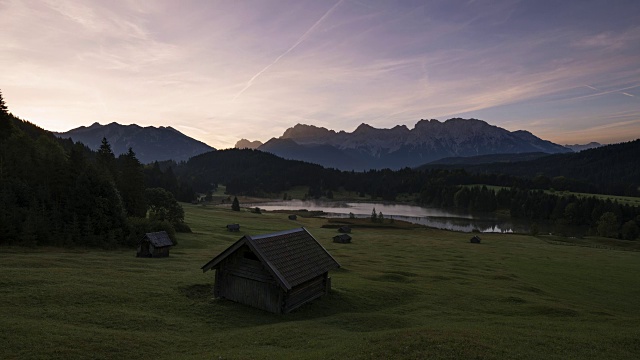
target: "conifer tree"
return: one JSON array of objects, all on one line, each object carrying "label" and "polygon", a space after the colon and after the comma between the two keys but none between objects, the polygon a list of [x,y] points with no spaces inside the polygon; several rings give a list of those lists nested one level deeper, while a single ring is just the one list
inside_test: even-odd
[{"label": "conifer tree", "polygon": [[129,148],[128,153],[121,155],[118,159],[118,175],[117,186],[123,201],[124,206],[128,216],[145,217],[147,208],[144,197],[145,185],[143,170],[142,165],[131,148]]},{"label": "conifer tree", "polygon": [[240,211],[240,207],[238,199],[234,195],[234,198],[232,204],[232,210],[235,211]]},{"label": "conifer tree", "polygon": [[115,163],[115,156],[112,151],[111,147],[109,143],[105,137],[103,137],[101,145],[98,149],[96,159],[99,167],[109,175],[111,179],[115,179],[116,168]]},{"label": "conifer tree", "polygon": [[2,95],[2,93],[0,90],[0,114],[8,114],[8,109]]}]

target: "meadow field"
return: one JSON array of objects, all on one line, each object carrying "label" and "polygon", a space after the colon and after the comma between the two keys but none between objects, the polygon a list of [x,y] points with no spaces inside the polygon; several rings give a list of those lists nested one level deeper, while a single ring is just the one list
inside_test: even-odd
[{"label": "meadow field", "polygon": [[[0,359],[639,359],[640,355],[640,252],[618,250],[614,244],[607,249],[587,246],[588,239],[578,244],[550,238],[503,234],[481,234],[482,244],[469,244],[470,235],[413,226],[354,228],[352,244],[336,244],[331,241],[337,230],[324,227],[328,219],[298,217],[298,221],[287,220],[287,213],[255,213],[184,204],[187,221],[194,233],[178,235],[178,245],[171,250],[171,257],[158,259],[136,258],[134,249],[116,250],[0,247]],[[343,267],[331,273],[333,292],[287,315],[276,315],[231,302],[212,298],[213,272],[203,274],[200,267],[245,234],[259,234],[305,226]],[[227,233],[225,224],[241,223],[241,233]]]}]

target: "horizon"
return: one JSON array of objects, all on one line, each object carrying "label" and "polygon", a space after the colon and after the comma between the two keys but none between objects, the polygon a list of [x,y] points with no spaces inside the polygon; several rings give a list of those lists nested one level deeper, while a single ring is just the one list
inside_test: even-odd
[{"label": "horizon", "polygon": [[382,129],[400,125],[411,127],[421,119],[475,118],[510,131],[525,130],[557,144],[618,143],[640,138],[640,2],[620,0],[614,7],[608,1],[522,2],[507,0],[492,3],[480,0],[456,4],[445,1],[386,3],[341,0],[328,2],[313,1],[172,3],[118,3],[58,1],[0,2],[0,21],[6,30],[0,36],[0,89],[11,112],[49,131],[64,132],[93,123],[169,127],[218,149],[232,148],[239,139],[268,141],[298,123],[351,132],[362,123]]},{"label": "horizon", "polygon": [[[121,124],[116,122],[112,122],[103,124],[95,122],[90,125],[82,125],[76,128],[61,132],[53,132],[56,134],[62,134],[82,128],[89,128],[95,125],[102,126],[107,126],[113,124],[124,126],[130,126],[132,125],[144,128],[150,127],[159,129],[160,128],[171,128],[176,131],[177,131],[186,136],[190,136],[181,131],[170,126],[160,126],[148,125],[144,126],[137,124]],[[337,133],[343,132],[352,133],[361,125],[370,125],[365,123],[360,124],[352,131],[348,131],[341,129],[328,129],[323,127],[319,127],[311,124],[304,124],[298,123],[287,129],[291,129],[299,125],[306,126],[311,126]],[[566,146],[572,146],[589,145],[593,143],[596,143],[602,146],[617,144],[615,143],[600,143],[593,141],[585,143],[576,143],[572,144],[568,143],[556,143],[557,145]],[[244,141],[253,142],[257,141],[263,144],[275,138],[280,138],[285,134],[281,134],[278,136],[264,140],[260,139],[253,139],[239,138],[236,142]],[[235,149],[235,145],[230,147],[220,148],[207,143],[199,139],[191,137],[193,139],[202,142],[206,145],[215,148],[215,150]],[[454,118],[444,120],[436,119],[421,119],[415,122],[435,120],[443,123]],[[404,126],[410,131],[415,128],[415,124],[411,127],[404,125],[397,125],[393,127]],[[482,121],[491,126],[496,126],[481,119],[470,119],[472,118],[463,120],[477,120]],[[382,128],[372,127],[378,130],[388,130],[392,128]],[[633,141],[638,139],[634,138],[633,139],[617,142],[618,143]],[[524,129],[513,130],[516,131],[529,131]],[[548,140],[546,139],[540,138],[543,140]]]}]

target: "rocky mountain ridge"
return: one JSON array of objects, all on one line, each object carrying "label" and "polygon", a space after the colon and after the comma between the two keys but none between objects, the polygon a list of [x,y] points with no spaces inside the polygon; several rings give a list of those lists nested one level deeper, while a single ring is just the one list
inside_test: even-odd
[{"label": "rocky mountain ridge", "polygon": [[417,166],[446,157],[463,157],[494,154],[533,153],[533,152],[556,153],[572,152],[567,148],[539,138],[527,131],[521,130],[511,132],[481,120],[454,118],[443,122],[436,120],[419,120],[412,130],[402,124],[389,129],[379,129],[363,123],[352,132],[336,131],[311,125],[299,124],[286,130],[281,137],[272,139],[256,148],[285,158],[317,163],[326,167],[332,167],[344,170],[362,170],[388,168],[394,169]]},{"label": "rocky mountain ridge", "polygon": [[136,154],[136,157],[143,163],[168,160],[185,161],[192,157],[215,149],[208,145],[185,135],[172,127],[155,127],[151,126],[143,127],[135,124],[129,125],[122,125],[114,122],[103,126],[97,122],[88,127],[83,126],[61,133],[55,133],[57,137],[70,138],[74,141],[80,141],[93,150],[98,150],[103,137],[108,140],[115,155],[126,153],[130,146]]}]

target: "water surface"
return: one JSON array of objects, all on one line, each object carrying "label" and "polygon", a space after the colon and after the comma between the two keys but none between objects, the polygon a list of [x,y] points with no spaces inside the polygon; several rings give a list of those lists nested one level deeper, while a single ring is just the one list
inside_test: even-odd
[{"label": "water surface", "polygon": [[363,202],[341,202],[310,200],[312,201],[290,200],[256,204],[252,205],[268,211],[278,210],[291,211],[305,209],[311,211],[322,211],[326,213],[325,217],[332,218],[347,218],[352,215],[358,218],[365,218],[370,217],[374,208],[377,214],[382,213],[385,219],[395,219],[442,229],[469,232],[476,230],[483,232],[528,232],[526,225],[517,225],[509,219],[500,218],[492,214],[475,214],[449,211],[437,208],[431,208],[412,205]]}]

